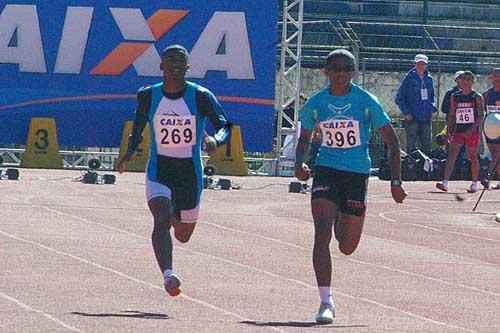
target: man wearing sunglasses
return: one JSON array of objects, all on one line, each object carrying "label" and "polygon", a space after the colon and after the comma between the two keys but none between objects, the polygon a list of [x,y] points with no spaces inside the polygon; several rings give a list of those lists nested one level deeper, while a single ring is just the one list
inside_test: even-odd
[{"label": "man wearing sunglasses", "polygon": [[452,95],[450,103],[450,112],[447,121],[450,145],[444,172],[444,180],[435,186],[442,191],[448,191],[448,181],[453,171],[456,160],[462,146],[466,144],[468,148],[469,158],[471,162],[472,179],[472,183],[467,192],[474,193],[478,191],[479,168],[478,151],[480,140],[480,128],[483,118],[483,97],[472,89],[475,79],[475,75],[470,71],[465,71],[459,78],[459,84],[460,90]]},{"label": "man wearing sunglasses", "polygon": [[315,230],[313,261],[321,302],[316,318],[317,323],[331,323],[335,315],[335,310],[331,292],[331,259],[329,246],[332,235],[332,227],[341,252],[348,255],[354,252],[359,243],[366,212],[367,190],[371,162],[368,151],[368,146],[370,135],[370,126],[376,127],[389,148],[392,171],[391,191],[393,199],[400,204],[407,195],[401,186],[400,173],[400,154],[399,141],[392,128],[390,119],[376,97],[352,83],[355,72],[355,58],[348,50],[339,49],[331,52],[328,56],[323,70],[330,83],[309,99],[300,113],[302,128],[296,151],[295,174],[298,179],[304,181],[310,177],[311,171],[305,163],[310,148],[311,136],[316,126],[320,128],[322,141],[314,169],[314,179],[312,187],[311,204]]}]

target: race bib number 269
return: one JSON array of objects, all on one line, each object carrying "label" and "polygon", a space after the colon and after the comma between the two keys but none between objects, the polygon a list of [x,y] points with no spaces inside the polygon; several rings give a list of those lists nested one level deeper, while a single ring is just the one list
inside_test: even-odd
[{"label": "race bib number 269", "polygon": [[156,139],[158,146],[165,148],[179,148],[193,146],[196,142],[196,116],[155,116],[155,125]]},{"label": "race bib number 269", "polygon": [[320,125],[321,130],[323,139],[322,145],[331,148],[352,148],[360,145],[361,143],[359,124],[359,121],[355,120],[334,119],[321,122]]}]

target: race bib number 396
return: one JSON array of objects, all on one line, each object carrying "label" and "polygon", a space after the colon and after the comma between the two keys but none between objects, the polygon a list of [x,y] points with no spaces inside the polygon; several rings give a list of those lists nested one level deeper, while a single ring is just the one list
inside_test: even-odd
[{"label": "race bib number 396", "polygon": [[166,148],[179,148],[193,146],[196,142],[196,116],[177,116],[159,115],[155,117],[155,132],[157,145]]},{"label": "race bib number 396", "polygon": [[321,122],[320,125],[321,130],[323,139],[322,145],[331,148],[350,148],[355,147],[360,145],[361,143],[359,123],[357,120],[347,120],[335,119]]}]

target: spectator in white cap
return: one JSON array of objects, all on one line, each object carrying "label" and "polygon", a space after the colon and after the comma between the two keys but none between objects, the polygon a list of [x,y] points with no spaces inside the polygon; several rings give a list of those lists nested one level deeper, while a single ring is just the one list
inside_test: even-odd
[{"label": "spectator in white cap", "polygon": [[431,120],[433,115],[437,110],[435,102],[435,97],[432,78],[427,71],[428,57],[423,54],[417,54],[414,59],[415,67],[410,70],[402,81],[397,93],[396,102],[405,118],[406,126],[407,152],[411,152],[418,147],[426,154],[429,154],[431,149]]}]

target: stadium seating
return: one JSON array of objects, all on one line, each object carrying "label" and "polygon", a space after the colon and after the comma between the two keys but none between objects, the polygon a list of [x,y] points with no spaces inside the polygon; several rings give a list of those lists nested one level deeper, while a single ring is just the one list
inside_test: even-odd
[{"label": "stadium seating", "polygon": [[500,7],[497,0],[451,0],[429,1],[427,23],[424,25],[424,14],[423,1],[368,0],[360,1],[334,0],[304,0],[304,22],[317,22],[303,25],[303,67],[318,67],[322,65],[322,58],[332,47],[347,46],[357,43],[360,47],[360,58],[368,59],[365,64],[367,70],[405,70],[417,50],[424,50],[435,58],[440,57],[442,71],[454,72],[458,68],[468,68],[477,72],[484,72],[484,68],[477,64],[497,63],[500,43],[491,42],[500,40]]}]

